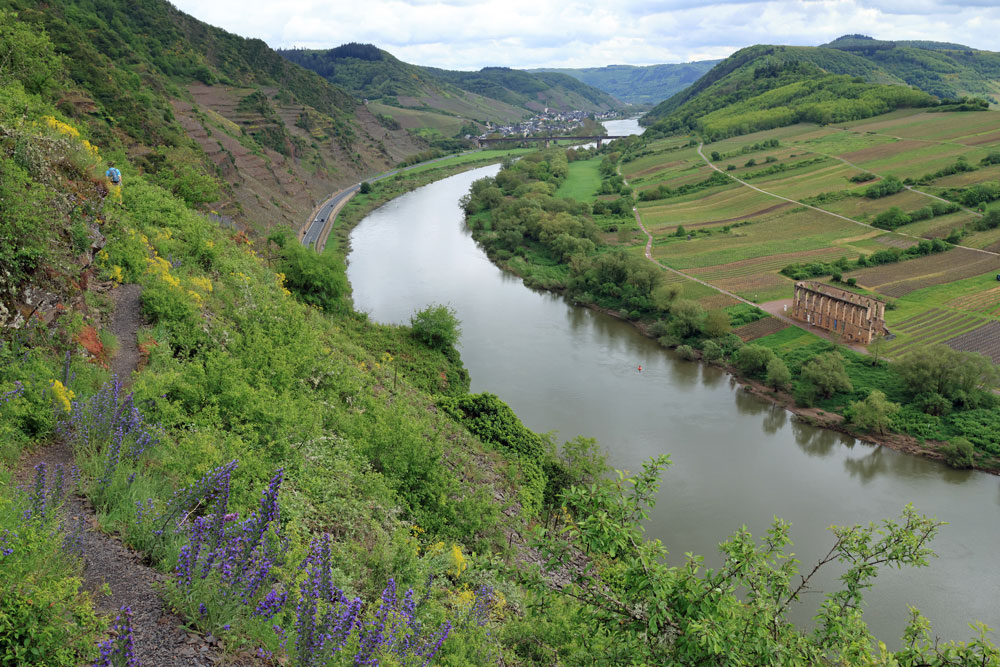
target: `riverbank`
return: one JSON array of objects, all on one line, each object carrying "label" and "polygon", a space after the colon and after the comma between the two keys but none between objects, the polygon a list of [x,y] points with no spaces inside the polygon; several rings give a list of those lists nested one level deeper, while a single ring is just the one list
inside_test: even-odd
[{"label": "riverbank", "polygon": [[[843,415],[814,407],[804,407],[797,405],[793,396],[787,392],[774,390],[757,380],[741,375],[733,364],[703,361],[700,351],[694,350],[695,357],[690,361],[721,368],[746,391],[795,415],[802,423],[848,435],[860,441],[883,446],[908,455],[918,456],[938,462],[945,463],[945,456],[941,450],[949,443],[935,440],[920,440],[907,434],[895,432],[880,434],[851,428]],[[591,304],[573,302],[577,306],[582,306],[630,324],[647,338],[656,339],[650,331],[648,323],[632,321],[621,312]],[[975,465],[974,470],[1000,476],[1000,466],[979,467]],[[545,290],[563,295],[565,290]],[[510,267],[500,267],[515,274]]]},{"label": "riverbank", "polygon": [[[451,163],[435,161],[408,169],[388,178],[370,182],[372,187],[368,193],[357,192],[332,215],[325,233],[322,253],[333,252],[345,257],[350,251],[349,236],[354,227],[371,212],[399,196],[436,181],[484,166],[501,162],[505,157],[521,154],[524,150],[484,151],[482,157],[473,157],[478,154],[457,156]],[[328,242],[330,235],[337,241],[332,244]]]}]

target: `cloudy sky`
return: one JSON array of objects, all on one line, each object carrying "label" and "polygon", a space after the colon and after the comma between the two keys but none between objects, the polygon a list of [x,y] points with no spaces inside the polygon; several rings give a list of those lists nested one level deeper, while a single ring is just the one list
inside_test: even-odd
[{"label": "cloudy sky", "polygon": [[981,49],[1000,50],[1000,0],[805,0],[702,2],[692,0],[420,0],[286,0],[279,2],[266,0],[172,0],[178,8],[202,20],[244,36],[260,38],[273,47],[329,48],[348,42],[372,43],[413,64],[468,70],[493,65],[516,67],[580,67],[626,64],[639,65],[722,58],[742,47],[757,43],[817,45],[847,33],[860,33],[883,39],[922,39],[956,42]]}]

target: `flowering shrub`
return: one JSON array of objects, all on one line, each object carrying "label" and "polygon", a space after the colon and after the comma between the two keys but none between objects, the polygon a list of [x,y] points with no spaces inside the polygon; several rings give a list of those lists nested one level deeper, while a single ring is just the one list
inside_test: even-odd
[{"label": "flowering shrub", "polygon": [[25,488],[16,488],[8,471],[0,471],[0,487],[12,490],[0,496],[0,665],[35,665],[74,666],[93,659],[101,623],[94,614],[86,598],[79,593],[81,563],[77,551],[67,551],[57,512],[67,487],[64,468],[58,465],[51,469],[43,462],[35,467],[33,481]]}]

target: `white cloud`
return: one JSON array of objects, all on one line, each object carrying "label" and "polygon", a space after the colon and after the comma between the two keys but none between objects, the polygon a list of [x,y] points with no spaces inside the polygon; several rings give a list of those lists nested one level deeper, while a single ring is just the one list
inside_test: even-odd
[{"label": "white cloud", "polygon": [[1000,31],[1000,11],[995,0],[734,0],[723,2],[696,0],[622,0],[618,2],[587,0],[367,0],[364,4],[317,0],[289,0],[278,4],[256,0],[216,0],[210,3],[174,0],[176,6],[200,19],[244,36],[261,38],[273,47],[329,48],[348,42],[371,42],[407,62],[454,69],[475,69],[492,65],[515,67],[558,66],[580,67],[613,64],[647,64],[721,58],[754,43],[817,45],[848,33],[860,33],[883,39],[919,39],[955,42],[991,50]]}]

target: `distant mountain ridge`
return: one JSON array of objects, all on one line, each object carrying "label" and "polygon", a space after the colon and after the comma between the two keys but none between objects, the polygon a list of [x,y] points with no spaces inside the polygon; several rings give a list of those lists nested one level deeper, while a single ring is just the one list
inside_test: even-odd
[{"label": "distant mountain ridge", "polygon": [[986,98],[992,105],[1000,105],[1000,53],[973,49],[965,45],[943,42],[906,40],[896,41],[877,40],[863,35],[845,35],[818,48],[834,49],[851,53],[867,59],[888,73],[912,85],[941,98],[955,98],[963,96],[977,96]]},{"label": "distant mountain ridge", "polygon": [[579,110],[600,113],[623,108],[623,104],[607,93],[564,74],[531,72],[501,67],[487,67],[475,72],[455,71],[410,64],[371,44],[347,44],[332,49],[322,50],[291,49],[277,51],[292,62],[314,71],[332,83],[369,102],[378,102],[382,114],[407,116],[405,112],[396,113],[393,109],[416,110],[445,115],[476,123],[508,123],[549,108],[558,111]]},{"label": "distant mountain ridge", "polygon": [[655,104],[667,99],[692,84],[721,60],[705,60],[685,63],[667,64],[657,64],[645,66],[620,65],[586,68],[543,68],[528,70],[530,72],[553,72],[569,75],[589,85],[604,91],[627,103],[636,105]]},{"label": "distant mountain ridge", "polygon": [[804,121],[827,123],[859,119],[904,106],[934,106],[938,99],[953,100],[976,95],[996,105],[997,97],[988,91],[1000,91],[1000,54],[974,50],[946,43],[922,42],[886,42],[851,34],[822,47],[759,45],[744,48],[719,63],[695,83],[652,109],[641,121],[659,133],[693,129],[709,137],[729,136]]}]

